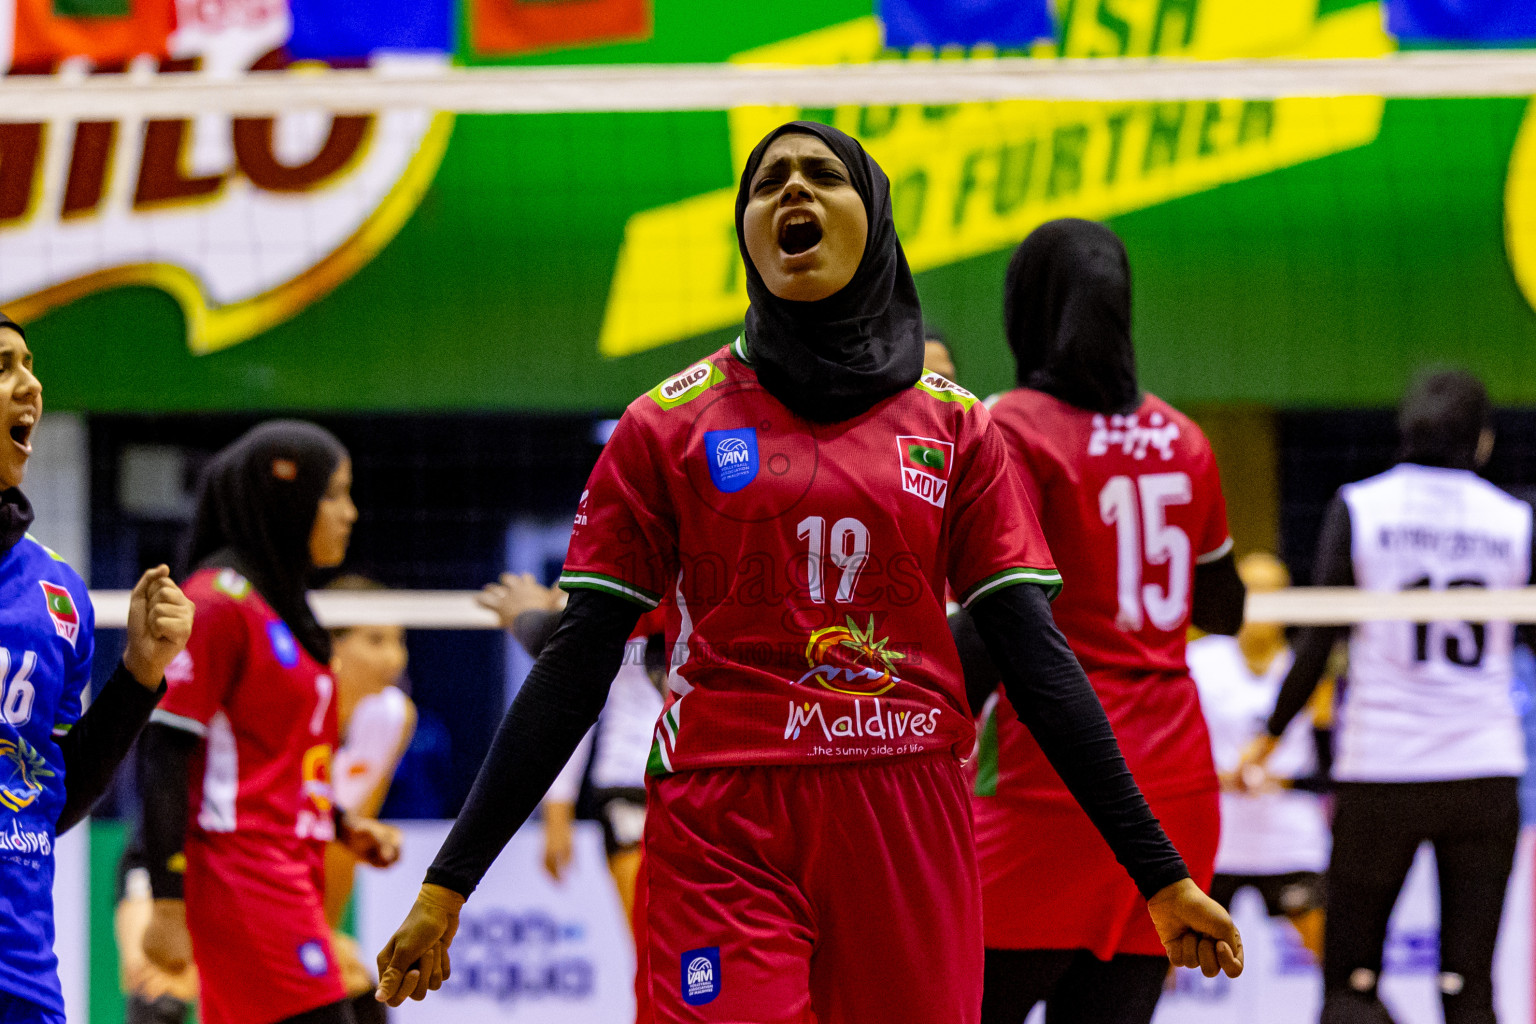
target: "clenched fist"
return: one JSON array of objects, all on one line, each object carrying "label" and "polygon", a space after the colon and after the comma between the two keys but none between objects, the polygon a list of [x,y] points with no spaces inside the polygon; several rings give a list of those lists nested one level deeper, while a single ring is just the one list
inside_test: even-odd
[{"label": "clenched fist", "polygon": [[375,868],[388,868],[399,859],[402,835],[399,828],[373,819],[356,816],[349,813],[342,816],[336,840],[357,858]]},{"label": "clenched fist", "polygon": [[416,901],[407,917],[377,958],[380,979],[375,998],[397,1008],[407,997],[420,1001],[431,990],[439,989],[452,972],[448,951],[459,925],[459,914],[464,902],[462,895],[435,884],[423,884]]},{"label": "clenched fist", "polygon": [[157,689],[170,663],[186,646],[192,629],[194,606],[171,579],[169,567],[161,565],[144,572],[131,593],[127,627],[127,643],[123,656],[123,664],[139,683],[148,689]]},{"label": "clenched fist", "polygon": [[1223,972],[1233,979],[1241,974],[1243,967],[1243,947],[1238,929],[1224,909],[1200,890],[1191,879],[1186,878],[1161,890],[1147,901],[1148,909],[1171,964],[1176,967],[1199,968],[1207,978]]}]

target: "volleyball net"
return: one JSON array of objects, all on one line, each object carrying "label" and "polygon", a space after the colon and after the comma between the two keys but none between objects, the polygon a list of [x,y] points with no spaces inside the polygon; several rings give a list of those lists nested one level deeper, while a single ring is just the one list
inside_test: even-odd
[{"label": "volleyball net", "polygon": [[[1417,590],[1392,593],[1343,588],[1297,588],[1247,596],[1246,621],[1283,623],[1289,625],[1348,625],[1365,621],[1464,622],[1510,621],[1520,623],[1536,623],[1536,587],[1502,590],[1460,588],[1454,591]],[[438,630],[476,630],[500,628],[496,615],[476,603],[477,591],[321,591],[309,595],[319,621],[329,628],[376,625]],[[98,627],[117,629],[126,626],[129,591],[92,591]]]}]

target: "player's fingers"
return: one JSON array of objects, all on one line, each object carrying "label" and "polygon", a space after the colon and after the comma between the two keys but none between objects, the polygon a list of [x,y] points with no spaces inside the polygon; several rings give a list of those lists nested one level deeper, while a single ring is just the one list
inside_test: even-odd
[{"label": "player's fingers", "polygon": [[396,939],[393,935],[385,946],[376,956],[376,968],[380,979],[376,995],[381,1001],[390,997],[398,986],[400,981],[400,973],[393,965],[393,958],[396,946]]},{"label": "player's fingers", "polygon": [[1199,966],[1198,952],[1199,936],[1196,932],[1187,932],[1180,937],[1181,953],[1181,965],[1190,968],[1195,968]]},{"label": "player's fingers", "polygon": [[420,977],[420,970],[414,967],[405,973],[401,981],[400,986],[395,996],[389,1002],[390,1007],[399,1007],[406,999],[414,996],[415,987]]},{"label": "player's fingers", "polygon": [[415,984],[410,996],[411,1000],[419,1001],[423,1000],[430,989],[430,980],[437,967],[437,949],[435,945],[422,955],[416,970],[412,972],[415,976]]},{"label": "player's fingers", "polygon": [[380,980],[375,990],[375,1001],[390,1003],[395,1006],[399,1004],[392,1001],[399,988],[402,978],[399,972],[393,968],[389,968],[381,972]]},{"label": "player's fingers", "polygon": [[1230,978],[1236,978],[1242,974],[1243,964],[1240,953],[1236,951],[1225,941],[1221,941],[1216,944],[1216,950],[1219,964],[1222,971]]},{"label": "player's fingers", "polygon": [[1208,978],[1213,978],[1220,971],[1217,955],[1215,941],[1207,937],[1201,937],[1197,944],[1197,953],[1200,969],[1203,975]]},{"label": "player's fingers", "polygon": [[451,977],[451,961],[448,944],[451,940],[451,936],[445,936],[443,943],[440,948],[441,968],[441,977],[444,982]]},{"label": "player's fingers", "polygon": [[441,953],[441,949],[439,948],[435,957],[431,972],[428,981],[428,990],[435,991],[442,987],[444,975],[443,970],[443,963]]}]

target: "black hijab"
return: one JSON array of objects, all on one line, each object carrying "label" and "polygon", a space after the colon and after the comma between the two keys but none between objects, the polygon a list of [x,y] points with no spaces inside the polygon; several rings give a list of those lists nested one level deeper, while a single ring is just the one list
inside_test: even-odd
[{"label": "black hijab", "polygon": [[[748,353],[762,386],[798,415],[815,422],[830,423],[856,417],[887,397],[913,386],[921,375],[924,351],[922,321],[917,292],[893,224],[888,177],[855,139],[833,128],[815,122],[797,121],[780,126],[763,138],[749,156],[742,174],[734,213],[750,304],[744,323]],[[769,291],[747,252],[742,224],[753,178],[771,142],[790,133],[810,134],[824,142],[844,163],[867,211],[869,230],[863,257],[850,282],[837,293],[812,303],[780,299]]]},{"label": "black hijab", "polygon": [[1016,360],[1018,385],[1040,390],[1072,405],[1105,414],[1133,412],[1141,402],[1130,331],[1130,275],[1125,246],[1114,232],[1102,224],[1078,219],[1060,219],[1038,226],[1017,248],[1007,270],[1004,305],[1005,333]]},{"label": "black hijab", "polygon": [[309,422],[280,420],[259,424],[216,455],[203,473],[186,561],[193,571],[211,567],[232,568],[248,579],[289,627],[299,642],[323,665],[330,661],[330,635],[319,625],[306,601],[306,582],[312,566],[308,547],[318,506],[338,465],[348,454],[333,434]]},{"label": "black hijab", "polygon": [[[34,521],[34,512],[28,500],[18,488],[10,488],[0,492],[0,557],[7,555],[24,536]],[[25,340],[25,332],[19,324],[0,311],[0,328],[10,328]]]}]

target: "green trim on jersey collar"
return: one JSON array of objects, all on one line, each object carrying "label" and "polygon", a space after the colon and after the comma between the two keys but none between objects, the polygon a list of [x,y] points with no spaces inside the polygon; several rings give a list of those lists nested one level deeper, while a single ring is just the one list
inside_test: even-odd
[{"label": "green trim on jersey collar", "polygon": [[961,606],[968,608],[977,599],[1005,587],[1027,583],[1046,587],[1048,599],[1053,600],[1058,596],[1062,587],[1062,578],[1057,570],[1026,567],[1014,567],[993,574],[977,582],[961,598]]},{"label": "green trim on jersey collar", "polygon": [[618,596],[649,609],[654,609],[660,604],[661,596],[620,579],[600,573],[587,571],[562,572],[557,585],[562,589],[590,589]]},{"label": "green trim on jersey collar", "polygon": [[64,557],[30,533],[26,533],[23,538],[33,542],[43,549],[48,556],[53,560],[67,565],[68,563]]},{"label": "green trim on jersey collar", "polygon": [[733,355],[745,365],[750,366],[752,365],[747,348],[743,332],[729,347]]}]

